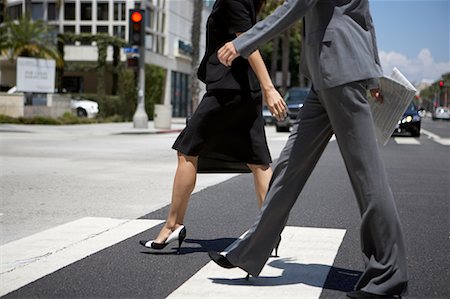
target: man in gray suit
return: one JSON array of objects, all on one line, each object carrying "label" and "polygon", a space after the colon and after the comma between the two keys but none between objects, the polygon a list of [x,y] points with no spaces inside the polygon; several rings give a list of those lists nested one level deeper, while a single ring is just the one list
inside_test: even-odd
[{"label": "man in gray suit", "polygon": [[353,292],[346,293],[350,298],[396,298],[407,293],[407,271],[404,241],[397,211],[376,140],[372,118],[367,96],[368,89],[376,101],[382,103],[383,98],[378,86],[378,79],[382,74],[368,0],[287,0],[274,13],[258,23],[251,29],[220,49],[218,55],[221,62],[229,66],[237,56],[248,57],[257,47],[267,42],[304,17],[304,34],[302,42],[301,70],[312,82],[312,89],[303,107],[300,111],[292,132],[275,166],[269,190],[261,213],[257,221],[242,240],[235,243],[226,255],[210,251],[210,257],[221,266],[226,268],[239,267],[254,276],[258,276],[271,253],[286,223],[291,209],[333,134],[335,135],[349,175],[362,217],[361,232],[362,251],[366,267]]}]

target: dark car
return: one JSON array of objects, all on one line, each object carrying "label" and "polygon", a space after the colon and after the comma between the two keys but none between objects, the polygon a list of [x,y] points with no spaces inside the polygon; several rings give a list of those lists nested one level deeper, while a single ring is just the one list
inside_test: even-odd
[{"label": "dark car", "polygon": [[262,113],[265,125],[271,125],[275,124],[276,120],[276,119],[271,113],[267,106],[264,103]]},{"label": "dark car", "polygon": [[413,102],[411,102],[401,119],[399,121],[394,133],[409,133],[414,137],[419,137],[420,135],[421,122],[421,118],[419,114],[419,111]]},{"label": "dark car", "polygon": [[284,98],[287,105],[288,111],[288,115],[284,120],[280,121],[276,121],[276,132],[289,132],[300,110],[303,106],[306,98],[309,93],[310,89],[309,88],[293,87],[287,90],[287,92]]}]

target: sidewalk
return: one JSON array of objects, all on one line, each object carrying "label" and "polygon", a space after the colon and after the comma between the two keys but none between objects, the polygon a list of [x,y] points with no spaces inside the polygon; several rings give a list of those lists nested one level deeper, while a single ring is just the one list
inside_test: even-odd
[{"label": "sidewalk", "polygon": [[89,131],[94,134],[107,135],[122,135],[155,134],[174,133],[181,132],[185,126],[186,118],[172,118],[171,128],[167,129],[155,128],[154,121],[148,121],[148,128],[144,129],[133,128],[133,122],[109,123],[87,124],[61,125],[37,125],[15,124],[0,124],[0,133],[4,132],[25,133],[49,132],[54,131],[55,133],[63,131],[66,133],[84,132]]}]

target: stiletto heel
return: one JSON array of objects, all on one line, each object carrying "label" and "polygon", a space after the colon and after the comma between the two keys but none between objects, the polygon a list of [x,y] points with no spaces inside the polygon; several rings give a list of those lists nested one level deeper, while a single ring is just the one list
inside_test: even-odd
[{"label": "stiletto heel", "polygon": [[274,247],[275,253],[274,255],[271,255],[271,257],[279,257],[278,254],[278,250],[281,240],[281,235],[280,235],[277,242],[276,246]]},{"label": "stiletto heel", "polygon": [[186,236],[186,229],[184,225],[181,225],[181,226],[174,230],[168,237],[164,243],[158,243],[153,240],[142,240],[138,242],[144,247],[160,250],[164,248],[169,244],[173,242],[178,240],[178,244],[177,255],[178,253],[179,255],[182,242],[185,240]]},{"label": "stiletto heel", "polygon": [[177,254],[181,254],[180,253],[181,246],[186,237],[186,230],[184,227],[180,232],[178,240],[178,245]]}]

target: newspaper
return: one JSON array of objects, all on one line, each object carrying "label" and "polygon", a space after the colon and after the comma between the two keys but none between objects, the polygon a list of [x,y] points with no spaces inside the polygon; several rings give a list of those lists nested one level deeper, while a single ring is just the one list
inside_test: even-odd
[{"label": "newspaper", "polygon": [[369,101],[371,106],[373,120],[375,127],[375,133],[378,140],[382,145],[386,145],[395,129],[398,123],[412,100],[416,92],[416,89],[397,68],[394,68],[391,75],[380,78],[380,89],[384,99],[383,103],[381,104],[374,101]]}]

